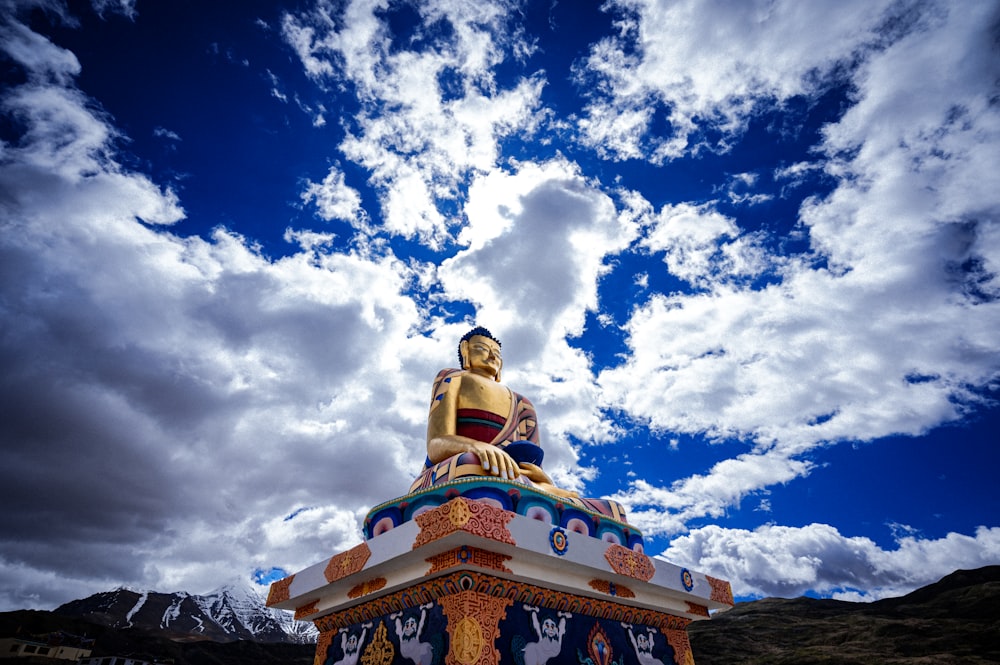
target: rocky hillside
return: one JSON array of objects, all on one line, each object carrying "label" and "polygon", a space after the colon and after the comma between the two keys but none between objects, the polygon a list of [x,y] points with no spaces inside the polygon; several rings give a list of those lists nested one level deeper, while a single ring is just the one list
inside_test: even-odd
[{"label": "rocky hillside", "polygon": [[160,632],[175,637],[187,636],[221,642],[241,640],[264,642],[315,643],[316,632],[311,624],[294,621],[290,612],[267,608],[263,596],[250,586],[228,585],[206,595],[193,595],[182,592],[166,593],[144,592],[122,589],[100,593],[62,605],[54,611],[58,614],[82,618],[113,628],[138,628]]},{"label": "rocky hillside", "polygon": [[[92,656],[123,656],[140,660],[178,665],[312,665],[315,649],[313,644],[267,643],[244,640],[221,642],[187,636],[178,639],[163,631],[135,627],[125,628],[113,628],[83,619],[46,611],[23,610],[12,612],[0,613],[0,637],[15,636],[45,642],[54,635],[63,643],[72,643],[73,638],[85,638],[92,646]],[[38,657],[20,658],[4,658],[0,655],[0,665],[56,665],[69,662]]]},{"label": "rocky hillside", "polygon": [[982,665],[1000,663],[1000,565],[971,571],[958,571],[931,585],[904,596],[867,604],[805,598],[791,599],[769,599],[739,604],[731,610],[718,614],[710,621],[696,622],[688,628],[697,665],[758,665],[869,664],[892,665],[943,664]]}]

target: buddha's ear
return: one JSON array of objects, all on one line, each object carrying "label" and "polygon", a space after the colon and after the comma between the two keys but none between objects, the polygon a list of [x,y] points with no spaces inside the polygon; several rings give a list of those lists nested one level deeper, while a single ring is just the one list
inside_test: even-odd
[{"label": "buddha's ear", "polygon": [[501,376],[503,364],[503,360],[501,356],[500,361],[500,367],[499,367],[495,377],[495,381],[499,383],[500,381],[501,383]]},{"label": "buddha's ear", "polygon": [[460,342],[459,348],[459,352],[461,359],[461,369],[468,369],[468,347],[469,343],[467,339]]}]

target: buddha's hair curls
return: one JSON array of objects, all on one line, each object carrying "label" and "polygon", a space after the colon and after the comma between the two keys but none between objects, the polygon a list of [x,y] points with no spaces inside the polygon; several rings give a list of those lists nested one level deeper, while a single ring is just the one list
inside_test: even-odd
[{"label": "buddha's hair curls", "polygon": [[498,347],[502,348],[502,343],[485,328],[481,326],[477,326],[462,336],[459,342],[458,349],[459,366],[464,369],[464,363],[461,351],[461,343],[469,340],[474,336],[482,336],[490,339],[497,343]]}]

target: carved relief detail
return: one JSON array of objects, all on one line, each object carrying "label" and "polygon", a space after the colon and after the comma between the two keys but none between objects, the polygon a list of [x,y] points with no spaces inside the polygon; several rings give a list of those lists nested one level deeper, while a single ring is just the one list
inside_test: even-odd
[{"label": "carved relief detail", "polygon": [[294,574],[272,583],[269,590],[268,598],[265,604],[269,607],[275,604],[289,600],[290,596],[290,586],[295,576]]},{"label": "carved relief detail", "polygon": [[600,592],[623,598],[635,598],[635,594],[632,590],[625,586],[604,580],[594,579],[588,582],[589,586]]},{"label": "carved relief detail", "polygon": [[336,632],[335,630],[322,631],[318,638],[316,651],[314,658],[314,665],[323,665],[327,658],[327,653],[333,641],[334,636]]},{"label": "carved relief detail", "polygon": [[477,662],[482,651],[484,641],[482,627],[478,620],[474,617],[463,617],[453,629],[452,648],[448,656],[462,665],[471,665]]},{"label": "carved relief detail", "polygon": [[650,558],[644,554],[629,549],[620,545],[612,544],[605,552],[605,557],[613,570],[620,574],[644,581],[649,581],[655,573],[655,568]]},{"label": "carved relief detail", "polygon": [[456,529],[460,529],[468,523],[472,516],[471,510],[463,500],[452,504],[447,514],[448,520]]},{"label": "carved relief detail", "polygon": [[698,615],[700,616],[709,617],[710,615],[708,608],[705,606],[686,601],[688,608],[688,613]]},{"label": "carved relief detail", "polygon": [[463,546],[426,559],[427,563],[432,564],[427,576],[455,566],[467,564],[508,573],[513,573],[504,563],[513,557],[473,547]]},{"label": "carved relief detail", "polygon": [[664,631],[671,630],[678,630],[685,631],[687,627],[692,621],[691,619],[674,615],[665,615],[665,620],[661,622],[659,628]]},{"label": "carved relief detail", "polygon": [[691,623],[692,619],[659,611],[624,605],[613,599],[592,598],[558,591],[473,571],[458,571],[431,579],[412,587],[377,597],[341,611],[319,617],[312,621],[321,632],[340,629],[428,603],[437,603],[443,606],[452,598],[469,591],[500,599],[510,599],[517,604],[526,603],[547,609],[660,628],[683,630]]},{"label": "carved relief detail", "polygon": [[309,615],[318,612],[318,599],[311,602],[295,609],[294,618],[296,620],[300,620]]},{"label": "carved relief detail", "polygon": [[351,549],[336,555],[331,558],[324,571],[324,576],[329,584],[362,570],[365,564],[371,555],[371,551],[365,541]]},{"label": "carved relief detail", "polygon": [[413,546],[414,549],[460,530],[479,536],[500,542],[517,545],[506,526],[516,514],[501,509],[487,503],[461,497],[457,497],[451,501],[414,517],[421,529]]},{"label": "carved relief detail", "polygon": [[378,577],[366,581],[359,584],[350,589],[347,594],[349,598],[354,599],[377,591],[384,587],[387,583],[386,577]]},{"label": "carved relief detail", "polygon": [[665,635],[666,640],[674,652],[674,662],[678,665],[694,665],[695,662],[688,635],[686,631],[682,629],[668,629],[660,631]]},{"label": "carved relief detail", "polygon": [[514,601],[509,598],[503,598],[467,590],[441,598],[439,602],[447,619],[451,647],[445,659],[446,665],[498,665],[501,653],[494,646],[499,634],[499,622],[505,615],[506,610]]},{"label": "carved relief detail", "polygon": [[706,575],[706,579],[709,583],[711,587],[710,600],[720,602],[731,606],[734,605],[734,599],[730,583],[724,580],[714,578]]},{"label": "carved relief detail", "polygon": [[372,641],[365,650],[361,658],[362,665],[391,665],[395,657],[395,649],[391,641],[388,639],[386,625],[384,622],[380,622]]}]

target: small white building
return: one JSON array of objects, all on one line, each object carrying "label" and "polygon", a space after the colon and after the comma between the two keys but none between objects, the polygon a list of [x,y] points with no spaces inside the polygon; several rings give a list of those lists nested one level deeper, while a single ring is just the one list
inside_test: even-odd
[{"label": "small white building", "polygon": [[93,649],[66,645],[53,645],[21,638],[9,637],[0,639],[0,657],[10,658],[35,656],[76,661],[90,656]]},{"label": "small white building", "polygon": [[91,657],[80,659],[77,665],[160,665],[155,661],[150,661],[127,657],[119,656],[104,656],[102,657]]}]

